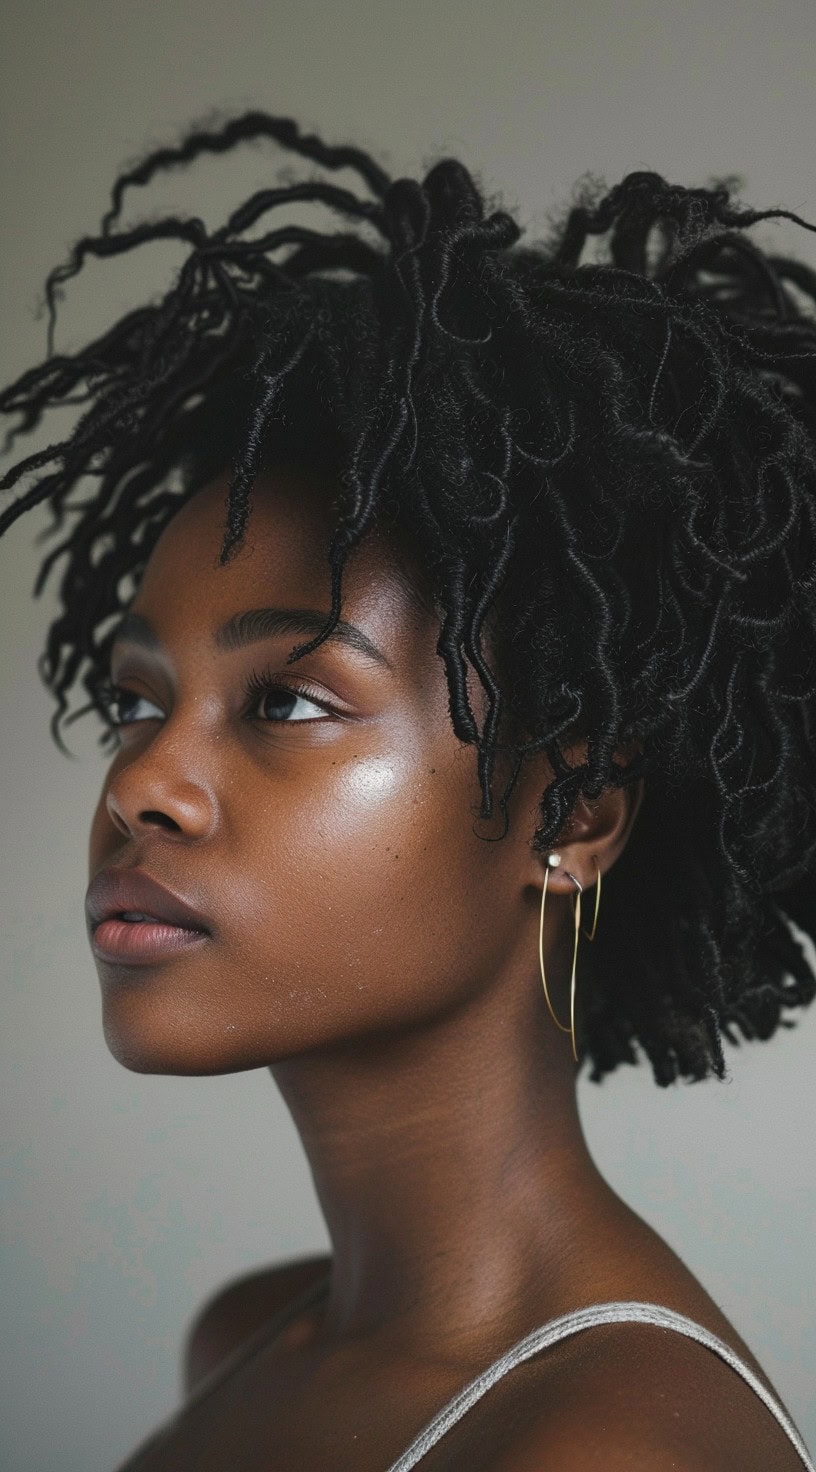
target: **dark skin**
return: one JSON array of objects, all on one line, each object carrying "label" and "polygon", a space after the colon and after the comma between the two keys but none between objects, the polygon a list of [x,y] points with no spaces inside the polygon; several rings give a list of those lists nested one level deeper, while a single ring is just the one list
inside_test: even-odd
[{"label": "dark skin", "polygon": [[[453,734],[435,613],[409,549],[373,532],[346,566],[343,611],[388,663],[332,640],[290,666],[285,655],[308,635],[283,633],[243,648],[216,649],[214,630],[233,614],[264,606],[328,611],[332,481],[316,472],[276,467],[258,479],[245,547],[226,568],[218,565],[227,477],[193,496],[170,523],[152,554],[133,605],[160,641],[153,650],[123,639],[115,646],[110,674],[128,693],[120,747],[107,775],[90,834],[90,876],[108,865],[141,866],[208,916],[213,934],[203,947],[135,970],[98,960],[107,1043],[118,1060],[136,1071],[206,1074],[269,1066],[306,1148],[333,1245],[332,1257],[257,1273],[216,1297],[195,1325],[187,1349],[187,1387],[198,1391],[169,1428],[127,1463],[128,1469],[214,1469],[383,1472],[451,1395],[530,1329],[573,1308],[614,1298],[654,1300],[696,1318],[762,1371],[731,1325],[673,1251],[621,1201],[595,1168],[580,1129],[570,1039],[553,1025],[544,1002],[537,955],[544,858],[529,846],[548,772],[542,757],[525,764],[511,801],[509,833],[498,843],[501,819],[480,820],[475,752]],[[798,1468],[798,1458],[766,1409],[728,1366],[697,1344],[648,1325],[611,1325],[574,1337],[511,1373],[421,1463],[424,1472],[526,1472],[541,1468]],[[558,848],[563,864],[549,879],[543,950],[557,1015],[569,1018],[573,873],[588,887],[620,857],[639,804],[630,788],[579,806]],[[329,1297],[263,1343],[264,1326],[303,1286],[331,1271]],[[267,668],[276,686],[309,686],[297,700],[281,691],[246,699],[246,677]],[[470,698],[481,719],[480,690],[474,681]]]}]

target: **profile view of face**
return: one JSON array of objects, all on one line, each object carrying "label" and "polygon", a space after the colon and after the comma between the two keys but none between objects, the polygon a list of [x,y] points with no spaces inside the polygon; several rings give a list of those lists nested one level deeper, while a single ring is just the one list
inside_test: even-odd
[{"label": "profile view of face", "polygon": [[[154,548],[133,603],[135,636],[117,639],[109,672],[118,689],[119,747],[107,773],[90,831],[89,875],[138,867],[203,916],[207,932],[175,952],[135,963],[95,951],[108,1045],[121,1063],[145,1072],[214,1073],[262,1066],[311,1050],[417,1026],[476,1000],[515,954],[535,973],[528,925],[540,898],[529,841],[535,818],[535,785],[515,789],[509,834],[498,843],[502,822],[478,819],[480,795],[474,750],[453,734],[444,666],[436,650],[440,620],[392,544],[374,531],[347,560],[342,619],[360,631],[352,643],[335,636],[289,666],[286,655],[317,631],[331,605],[327,550],[333,524],[330,482],[314,472],[279,468],[257,480],[244,546],[227,566],[219,566],[228,481],[224,476],[183,503]],[[267,608],[310,611],[322,616],[313,630],[302,624],[269,634],[260,615],[222,632],[229,619]],[[479,689],[471,687],[472,705],[480,721]]]}]

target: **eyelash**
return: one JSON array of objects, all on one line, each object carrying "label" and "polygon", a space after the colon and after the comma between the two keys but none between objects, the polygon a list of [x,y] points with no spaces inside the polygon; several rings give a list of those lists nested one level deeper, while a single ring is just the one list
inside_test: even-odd
[{"label": "eyelash", "polygon": [[[269,668],[262,672],[252,672],[244,682],[244,700],[256,707],[261,696],[280,691],[300,697],[319,707],[328,714],[333,713],[326,702],[318,698],[310,686],[295,680],[285,682]],[[123,719],[115,720],[112,711],[118,700],[130,698],[136,701],[149,698],[128,690],[110,680],[103,680],[98,687],[98,698],[106,720],[113,729],[131,723]],[[269,724],[291,724],[296,725],[313,723],[317,718],[311,716],[304,721],[275,721],[268,717],[255,717]]]},{"label": "eyelash", "polygon": [[[280,676],[274,676],[270,668],[263,672],[252,672],[244,683],[244,693],[246,701],[257,701],[260,696],[275,691],[282,690],[309,700],[327,713],[331,713],[331,708],[316,696],[312,688],[295,680],[288,683],[282,682]],[[290,724],[304,724],[307,722],[294,722]],[[281,724],[288,724],[291,722],[277,722]]]}]

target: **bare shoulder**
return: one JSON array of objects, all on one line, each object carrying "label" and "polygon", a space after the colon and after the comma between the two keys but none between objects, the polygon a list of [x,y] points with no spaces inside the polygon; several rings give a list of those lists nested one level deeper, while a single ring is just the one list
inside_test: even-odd
[{"label": "bare shoulder", "polygon": [[674,1332],[653,1325],[631,1324],[602,1326],[562,1344],[542,1362],[531,1362],[517,1404],[505,1406],[504,1428],[494,1427],[493,1453],[484,1464],[484,1472],[539,1472],[548,1467],[569,1467],[570,1472],[706,1472],[802,1472],[802,1462],[790,1440],[767,1407],[735,1371],[706,1348]]},{"label": "bare shoulder", "polygon": [[268,1324],[278,1314],[328,1272],[331,1260],[328,1255],[298,1259],[272,1267],[259,1269],[228,1282],[212,1295],[194,1317],[186,1333],[182,1358],[183,1391],[189,1395],[196,1386]]}]

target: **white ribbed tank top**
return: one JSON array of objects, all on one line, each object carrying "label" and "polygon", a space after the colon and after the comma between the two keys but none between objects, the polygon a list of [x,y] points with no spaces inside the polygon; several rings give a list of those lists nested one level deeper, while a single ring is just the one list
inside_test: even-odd
[{"label": "white ribbed tank top", "polygon": [[[515,1367],[567,1337],[603,1324],[626,1322],[648,1323],[681,1333],[705,1346],[732,1367],[758,1396],[789,1438],[808,1472],[816,1472],[816,1467],[793,1421],[776,1398],[732,1348],[706,1328],[681,1313],[651,1302],[621,1301],[596,1304],[567,1313],[533,1330],[504,1353],[446,1403],[386,1472],[410,1472],[449,1430],[501,1379]],[[282,1316],[287,1321],[322,1296],[328,1290],[328,1279],[322,1279],[290,1305]],[[276,1329],[283,1327],[279,1319]]]}]

